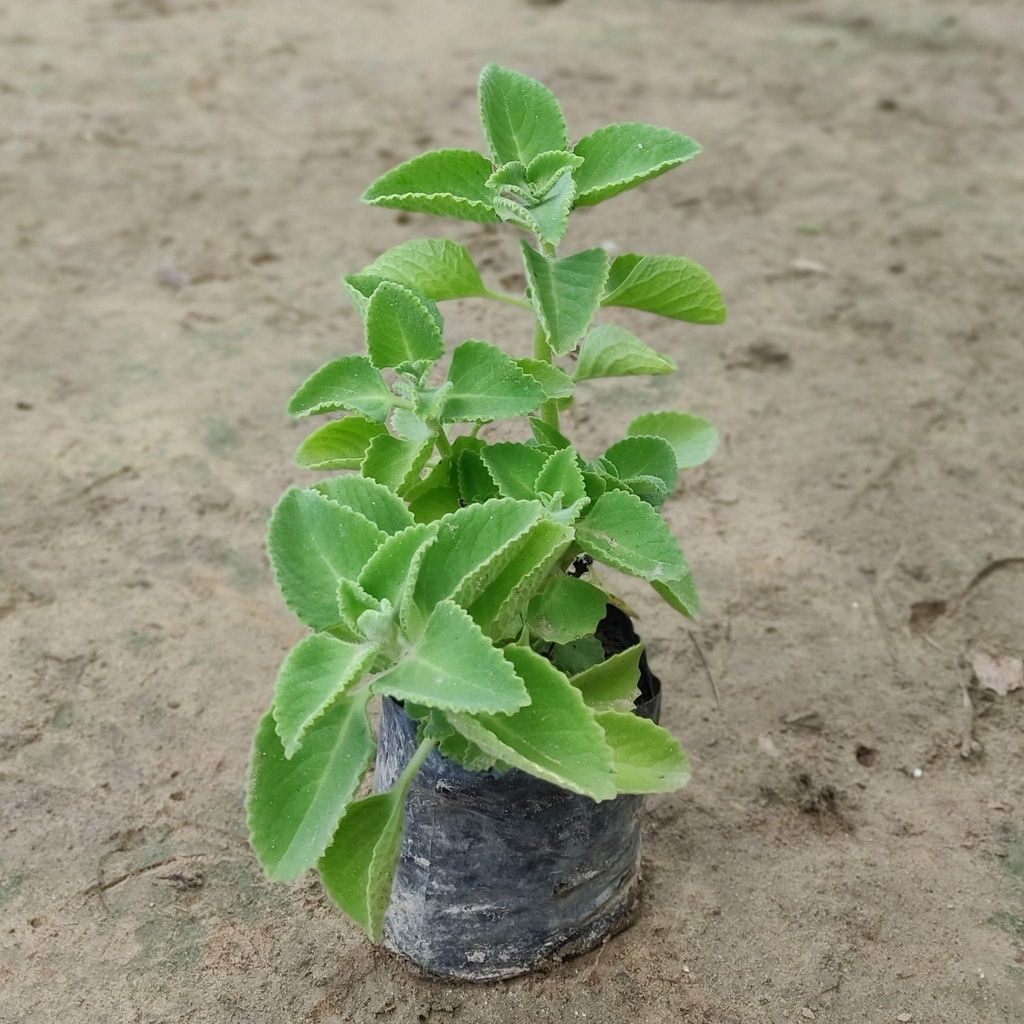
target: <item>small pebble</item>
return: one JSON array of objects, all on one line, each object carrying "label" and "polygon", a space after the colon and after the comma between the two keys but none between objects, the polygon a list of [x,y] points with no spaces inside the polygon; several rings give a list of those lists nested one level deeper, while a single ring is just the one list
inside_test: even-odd
[{"label": "small pebble", "polygon": [[912,1014],[904,1012],[897,1015],[896,1020],[902,1024],[907,1024],[912,1021]]},{"label": "small pebble", "polygon": [[923,770],[920,768],[914,768],[911,773],[912,777],[915,779],[919,779],[923,777]]},{"label": "small pebble", "polygon": [[801,1010],[801,1016],[806,1019],[811,1020],[815,1020],[815,1015],[813,1011],[808,1007],[803,1007]]}]

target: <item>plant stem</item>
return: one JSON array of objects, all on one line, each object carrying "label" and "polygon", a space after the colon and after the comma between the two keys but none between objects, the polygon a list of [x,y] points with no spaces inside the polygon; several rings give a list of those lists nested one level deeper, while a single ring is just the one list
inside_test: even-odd
[{"label": "plant stem", "polygon": [[[545,333],[538,318],[535,326],[534,341],[534,358],[549,363],[553,362],[552,352],[547,342]],[[543,421],[557,430],[560,426],[556,399],[549,399],[542,404],[539,411],[539,416]]]},{"label": "plant stem", "polygon": [[409,762],[403,770],[396,784],[395,788],[402,792],[406,791],[427,758],[436,745],[436,740],[429,738],[425,738],[420,743]]},{"label": "plant stem", "polygon": [[493,291],[488,289],[484,292],[483,297],[521,308],[532,309],[532,304],[526,300],[510,294]]},{"label": "plant stem", "polygon": [[452,453],[452,447],[447,437],[443,428],[439,427],[435,437],[435,441],[438,449],[442,456],[450,456]]}]

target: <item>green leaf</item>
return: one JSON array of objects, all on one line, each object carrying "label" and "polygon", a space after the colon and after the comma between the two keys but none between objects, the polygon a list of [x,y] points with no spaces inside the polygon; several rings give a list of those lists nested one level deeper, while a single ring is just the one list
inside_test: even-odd
[{"label": "green leaf", "polygon": [[442,600],[450,597],[465,606],[473,601],[484,589],[489,580],[506,565],[513,552],[511,545],[541,518],[542,509],[538,502],[499,498],[460,509],[439,521],[438,535],[424,555],[414,594],[415,603],[426,613]]},{"label": "green leaf", "polygon": [[258,728],[250,767],[247,800],[247,816],[251,843],[271,880],[293,880],[315,864],[327,848],[339,822],[373,758],[375,748],[372,731],[366,713],[367,691],[351,696],[343,696],[308,727],[301,746],[291,759],[287,758],[276,728],[274,714],[268,711]]},{"label": "green leaf", "polygon": [[404,502],[383,485],[372,479],[356,475],[347,475],[327,479],[315,485],[316,489],[332,500],[359,513],[387,534],[395,534],[412,524],[413,520]]},{"label": "green leaf", "polygon": [[573,529],[550,519],[542,519],[512,544],[512,553],[501,569],[491,575],[486,584],[469,606],[470,615],[495,640],[508,637],[519,631],[521,617],[529,600],[556,565],[573,539]]},{"label": "green leaf", "polygon": [[700,600],[691,574],[688,572],[678,580],[668,581],[652,581],[652,587],[674,610],[691,619],[695,619],[699,616],[701,608]]},{"label": "green leaf", "polygon": [[583,159],[576,154],[563,150],[552,150],[540,154],[531,160],[526,169],[525,175],[535,195],[541,196],[547,193],[561,177],[564,170],[574,171],[582,165]]},{"label": "green leaf", "polygon": [[382,435],[372,440],[362,465],[362,473],[380,483],[400,496],[416,482],[433,449],[433,439],[429,438],[425,441],[408,440],[388,435]]},{"label": "green leaf", "polygon": [[619,793],[641,794],[670,792],[685,786],[691,775],[688,761],[678,741],[666,730],[653,722],[630,712],[607,711],[595,715],[611,749],[616,788]]},{"label": "green leaf", "polygon": [[392,433],[404,440],[419,442],[426,441],[432,432],[429,425],[417,411],[403,408],[397,408],[392,411],[390,419],[390,428]]},{"label": "green leaf", "polygon": [[370,298],[383,279],[379,276],[362,274],[349,274],[342,279],[351,302],[361,318],[364,321]]},{"label": "green leaf", "polygon": [[490,473],[484,464],[478,451],[472,450],[464,450],[457,456],[457,470],[459,489],[461,500],[468,504],[482,503],[493,498],[499,497],[500,493]]},{"label": "green leaf", "polygon": [[548,660],[526,647],[512,644],[503,651],[529,692],[530,704],[511,715],[470,715],[453,712],[447,716],[453,727],[482,750],[498,759],[554,784],[597,800],[610,799],[616,794],[610,750],[592,712],[586,706],[579,691]]},{"label": "green leaf", "polygon": [[486,446],[480,452],[480,457],[503,496],[527,500],[536,498],[536,479],[547,461],[547,456],[538,447],[514,442],[500,442]]},{"label": "green leaf", "polygon": [[[381,611],[381,601],[367,593],[358,582],[343,578],[339,583],[337,597],[338,608],[343,625],[334,627],[329,631],[329,635],[349,643],[358,643],[367,639],[358,627],[359,619],[368,610]],[[389,537],[382,546],[386,545],[393,538]]]},{"label": "green leaf", "polygon": [[601,378],[644,375],[664,375],[674,372],[677,366],[672,359],[657,352],[625,329],[611,324],[595,326],[583,340],[573,377],[575,381]]},{"label": "green leaf", "polygon": [[447,149],[426,152],[388,171],[367,188],[362,197],[368,204],[444,216],[450,216],[476,222],[493,222],[498,219],[491,206],[491,193],[486,184],[493,168],[484,156],[472,150]]},{"label": "green leaf", "polygon": [[[496,763],[494,758],[480,750],[477,746],[455,731],[446,718],[444,712],[434,709],[424,709],[427,713],[423,735],[438,740],[438,750],[442,756],[455,761],[469,771],[482,772],[494,768]],[[405,709],[409,712],[410,705],[406,702]]]},{"label": "green leaf", "polygon": [[428,617],[422,634],[398,664],[377,678],[371,687],[371,692],[444,710],[475,713],[482,712],[508,714],[528,703],[529,695],[513,668],[475,623],[467,612],[453,601],[447,599],[438,603]]},{"label": "green leaf", "polygon": [[422,742],[390,790],[353,802],[336,831],[332,842],[319,864],[323,884],[330,897],[376,942],[381,941],[384,919],[400,854],[404,823],[404,808],[410,786],[432,748],[433,741]]},{"label": "green leaf", "polygon": [[479,341],[467,341],[457,347],[453,355],[448,379],[452,386],[443,408],[442,418],[445,422],[466,421],[479,422],[525,415],[538,407],[545,399],[543,388],[507,355],[492,345]]},{"label": "green leaf", "polygon": [[582,672],[571,677],[572,684],[582,691],[584,701],[591,707],[605,709],[624,701],[633,702],[638,691],[640,671],[640,659],[643,652],[642,643],[636,645],[603,660]]},{"label": "green leaf", "polygon": [[547,495],[557,500],[560,494],[561,500],[557,504],[558,508],[567,509],[584,500],[586,496],[584,481],[575,451],[569,447],[557,451],[548,458],[540,472],[535,483],[536,492],[541,495]]},{"label": "green leaf", "polygon": [[561,259],[549,259],[522,241],[524,264],[533,302],[550,348],[558,355],[565,355],[573,349],[585,333],[600,303],[608,271],[607,253],[601,248],[588,249]]},{"label": "green leaf", "polygon": [[583,163],[583,158],[564,150],[555,150],[539,154],[527,166],[520,161],[513,161],[502,165],[489,178],[487,184],[490,189],[499,193],[507,191],[527,201],[532,201],[542,198],[549,191],[565,170],[573,171]]},{"label": "green leaf", "polygon": [[479,96],[483,129],[495,161],[499,165],[515,160],[527,164],[544,152],[568,149],[568,138],[564,117],[556,97],[540,82],[496,64],[489,64],[482,72],[479,84]]},{"label": "green leaf", "polygon": [[537,381],[542,388],[546,399],[565,399],[572,398],[575,391],[573,380],[560,368],[548,362],[532,358],[521,358],[514,361],[518,366]]},{"label": "green leaf", "polygon": [[633,494],[617,490],[607,492],[599,497],[587,514],[576,526],[577,541],[581,548],[597,559],[621,571],[650,580],[678,580],[686,571],[685,562],[678,543],[657,511]]},{"label": "green leaf", "polygon": [[557,246],[564,237],[576,192],[572,171],[567,168],[553,180],[549,189],[543,197],[536,200],[524,200],[498,195],[493,200],[495,211],[503,221],[514,223],[534,233],[544,243]]},{"label": "green leaf", "polygon": [[351,803],[319,865],[323,885],[331,899],[377,943],[382,939],[383,921],[396,871],[404,825],[404,796],[389,792],[369,796]]},{"label": "green leaf", "polygon": [[375,368],[366,356],[352,355],[332,361],[319,369],[301,385],[289,404],[288,413],[295,418],[318,413],[348,410],[358,412],[374,421],[383,422],[393,403],[393,398],[379,370]]},{"label": "green leaf", "polygon": [[339,579],[345,578],[355,580],[370,557],[387,535],[358,512],[337,503],[315,490],[291,488],[285,493],[272,513],[268,535],[269,556],[276,578],[287,605],[299,619],[316,630],[328,629],[339,621],[336,598]]},{"label": "green leaf", "polygon": [[664,438],[656,436],[630,436],[614,444],[605,452],[604,460],[613,467],[618,478],[628,483],[635,479],[656,478],[656,490],[662,499],[675,487],[677,479],[677,467],[674,449]]},{"label": "green leaf", "polygon": [[718,437],[716,429],[707,421],[699,417],[675,412],[655,412],[645,414],[632,420],[627,431],[631,435],[657,436],[665,439],[674,449],[678,469],[691,468],[701,464],[709,459],[717,447]]},{"label": "green leaf", "polygon": [[282,742],[285,756],[290,759],[298,750],[307,731],[334,703],[346,690],[360,679],[374,657],[375,650],[371,645],[346,643],[321,632],[306,638],[293,648],[285,660],[277,677],[273,707],[278,735]]},{"label": "green leaf", "polygon": [[575,676],[593,667],[604,660],[605,654],[602,643],[594,636],[587,636],[565,644],[552,644],[548,655],[556,667],[566,675]]},{"label": "green leaf", "polygon": [[410,241],[387,250],[366,268],[361,274],[393,281],[419,292],[435,301],[469,297],[481,297],[489,294],[468,250],[462,245],[448,239],[430,238]]},{"label": "green leaf", "polygon": [[417,522],[425,523],[432,522],[449,513],[456,511],[460,506],[460,495],[458,490],[456,474],[452,470],[451,460],[447,457],[442,457],[424,478],[410,487],[404,496],[410,511]]},{"label": "green leaf", "polygon": [[399,607],[408,581],[409,569],[416,551],[435,536],[437,527],[432,524],[414,524],[388,538],[369,559],[358,580],[359,585],[370,595],[379,600],[388,600],[395,608]]},{"label": "green leaf", "polygon": [[358,468],[373,438],[387,432],[385,427],[381,424],[357,415],[351,415],[327,423],[308,436],[296,452],[295,461],[301,467],[311,469],[354,469]]},{"label": "green leaf", "polygon": [[546,640],[561,643],[568,643],[585,635],[593,635],[598,624],[606,615],[607,598],[603,591],[588,582],[559,574],[543,590],[530,601],[527,622],[533,634]]},{"label": "green leaf", "polygon": [[702,148],[694,140],[668,129],[639,123],[620,123],[606,126],[579,140],[574,148],[575,153],[584,158],[583,164],[576,173],[578,193],[577,206],[593,205],[660,175],[699,154]]},{"label": "green leaf", "polygon": [[444,351],[441,329],[428,307],[409,289],[394,282],[382,281],[370,298],[366,313],[366,332],[367,348],[372,362],[377,368],[394,367],[407,362],[424,361],[430,363],[440,358]]},{"label": "green leaf", "polygon": [[530,417],[529,421],[532,432],[538,444],[546,445],[560,450],[571,446],[571,442],[554,427],[536,417]]},{"label": "green leaf", "polygon": [[614,259],[608,276],[606,293],[601,301],[603,305],[622,306],[648,311],[665,317],[702,324],[716,324],[726,321],[726,308],[720,290],[706,269],[691,260],[679,256],[624,254]]}]

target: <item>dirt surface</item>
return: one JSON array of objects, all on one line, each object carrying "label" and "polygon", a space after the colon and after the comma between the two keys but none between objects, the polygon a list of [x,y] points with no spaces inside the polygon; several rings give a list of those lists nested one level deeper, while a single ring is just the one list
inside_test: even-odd
[{"label": "dirt surface", "polygon": [[[971,684],[970,652],[1021,655],[1024,644],[1023,246],[1024,23],[1019,2],[790,2],[340,3],[323,0],[48,0],[0,9],[0,283],[2,451],[0,501],[0,1021],[21,1022],[599,1022],[1012,1024],[1024,1016],[1024,691],[987,696]],[[387,246],[418,234],[448,234],[470,245],[493,283],[517,265],[514,232],[370,210],[356,202],[363,185],[395,162],[428,146],[477,145],[474,77],[489,58],[540,76],[561,95],[576,136],[612,119],[640,119],[678,127],[705,143],[700,161],[581,216],[567,244],[685,253],[712,268],[731,302],[728,326],[702,329],[621,311],[620,320],[681,360],[681,377],[592,386],[571,421],[587,451],[599,452],[640,408],[668,406],[709,415],[725,440],[712,464],[690,474],[670,509],[708,606],[696,635],[722,699],[717,707],[695,643],[679,620],[634,588],[654,666],[667,682],[666,720],[686,741],[696,772],[687,792],[650,801],[645,912],[630,932],[547,975],[479,988],[431,984],[369,946],[309,881],[292,887],[266,884],[245,842],[241,788],[250,740],[281,656],[301,633],[274,591],[263,552],[264,519],[280,490],[302,477],[289,458],[306,429],[282,412],[293,387],[316,365],[361,343],[338,280]],[[522,311],[470,302],[445,306],[451,336],[530,341]]]}]

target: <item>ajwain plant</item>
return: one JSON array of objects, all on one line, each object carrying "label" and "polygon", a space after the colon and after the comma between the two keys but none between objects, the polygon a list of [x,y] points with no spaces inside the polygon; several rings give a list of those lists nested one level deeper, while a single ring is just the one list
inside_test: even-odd
[{"label": "ajwain plant", "polygon": [[[676,789],[688,779],[688,764],[676,739],[634,711],[641,645],[606,658],[596,631],[610,601],[595,562],[645,580],[677,612],[694,617],[699,603],[684,555],[659,511],[683,470],[706,461],[717,443],[716,431],[704,419],[674,411],[644,413],[631,422],[626,436],[596,457],[584,456],[562,432],[558,415],[574,401],[576,385],[599,378],[669,374],[676,364],[618,325],[592,323],[602,306],[628,307],[695,324],[720,323],[726,316],[720,291],[704,268],[680,256],[628,253],[611,259],[603,247],[560,253],[571,211],[600,203],[696,157],[700,145],[675,131],[638,123],[609,124],[571,144],[558,100],[541,83],[492,63],[479,78],[480,110],[490,155],[456,148],[427,152],[383,174],[363,195],[368,204],[486,223],[506,222],[520,230],[526,296],[503,294],[486,286],[467,248],[446,238],[429,238],[398,244],[344,283],[365,325],[366,353],[333,359],[302,384],[288,406],[291,416],[343,413],[306,437],[295,458],[304,469],[343,472],[285,493],[269,520],[268,552],[286,604],[312,632],[286,656],[255,740],[246,804],[252,844],[270,878],[289,881],[316,867],[331,898],[378,941],[399,853],[407,788],[433,747],[471,771],[517,769],[596,800]],[[467,298],[497,300],[531,312],[534,320],[533,354],[517,359],[484,340],[464,340],[447,353],[438,302]],[[376,751],[368,707],[375,697],[395,699],[418,723],[419,748],[391,790],[357,798]],[[491,443],[480,434],[487,423],[522,419],[524,441]]]}]

